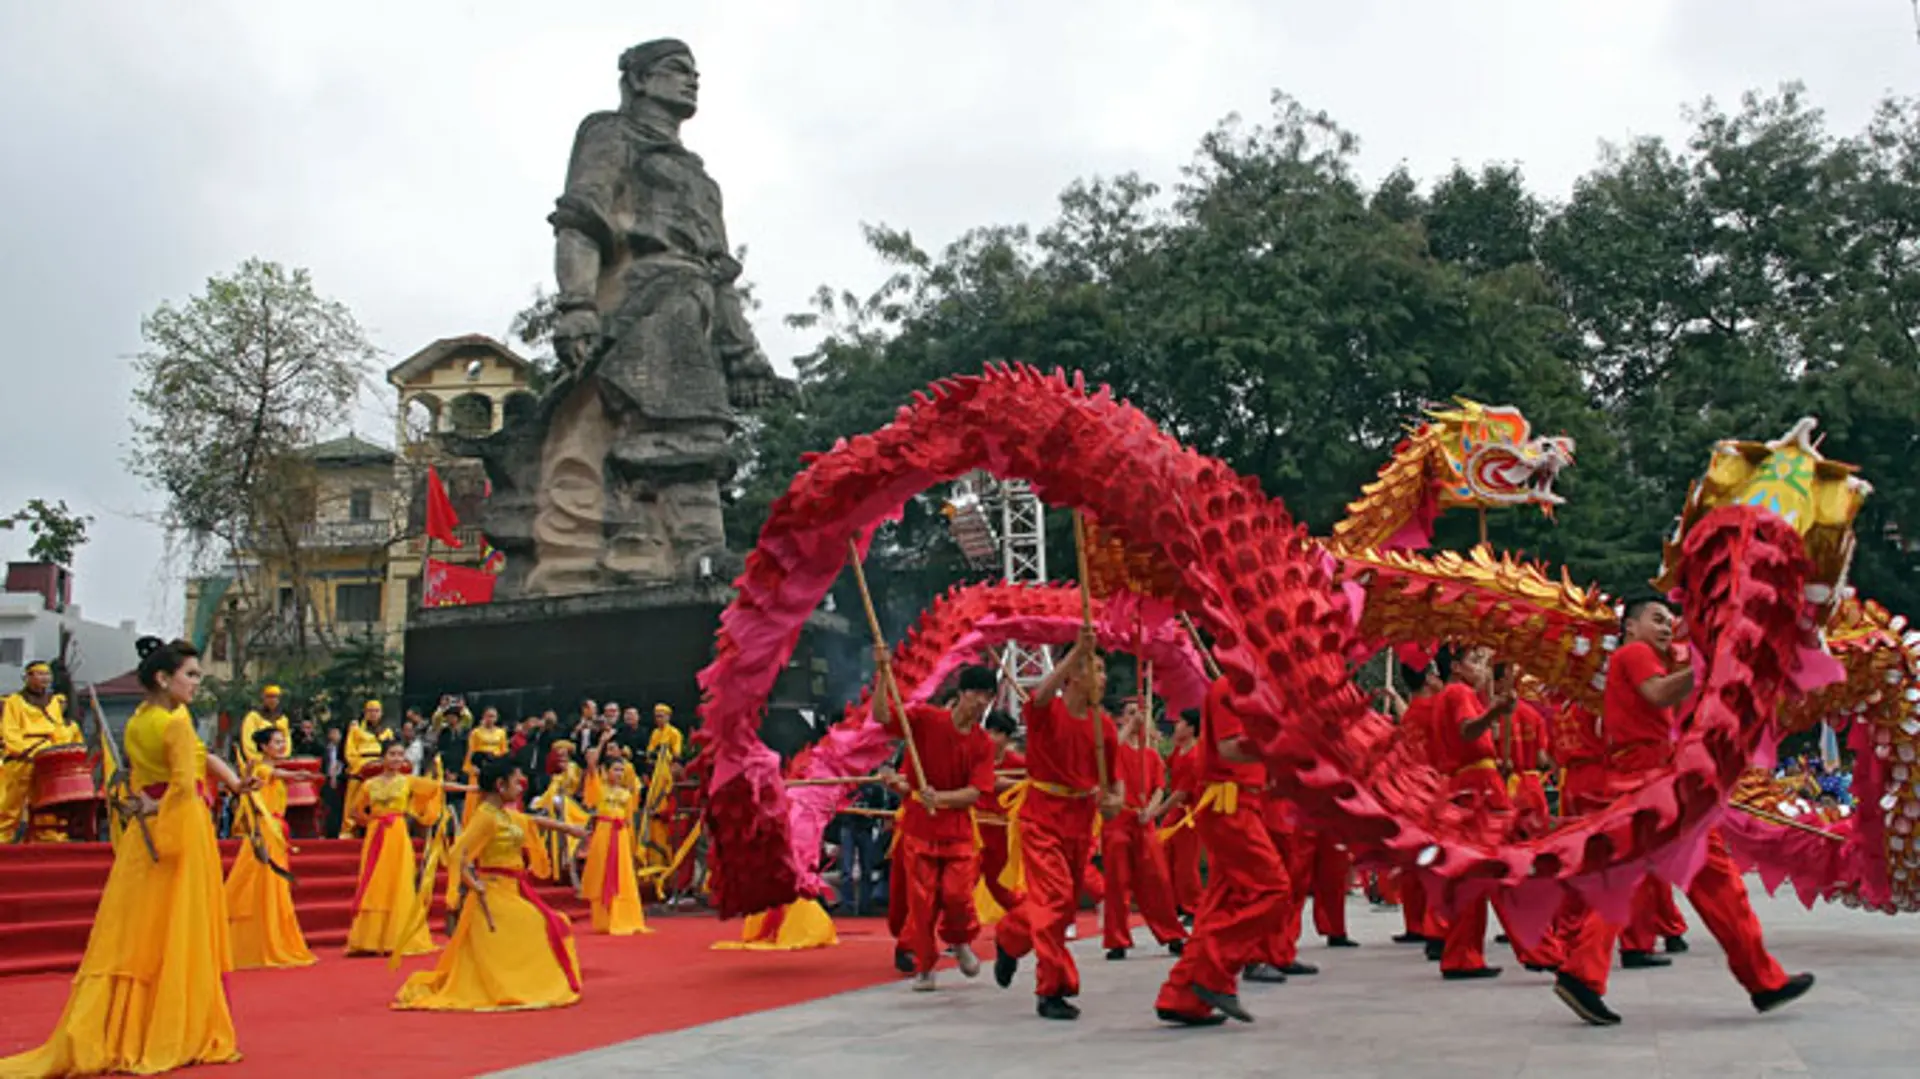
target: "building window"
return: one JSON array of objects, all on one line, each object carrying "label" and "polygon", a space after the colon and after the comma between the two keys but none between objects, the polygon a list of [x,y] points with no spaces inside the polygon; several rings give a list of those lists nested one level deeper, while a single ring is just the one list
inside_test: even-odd
[{"label": "building window", "polygon": [[25,660],[25,639],[16,637],[0,638],[0,665],[7,666],[24,666]]},{"label": "building window", "polygon": [[343,623],[377,623],[381,621],[381,607],[382,585],[378,583],[340,584],[336,590],[336,621]]},{"label": "building window", "polygon": [[368,521],[372,519],[373,491],[367,488],[356,488],[351,491],[349,496],[348,517],[350,521]]}]

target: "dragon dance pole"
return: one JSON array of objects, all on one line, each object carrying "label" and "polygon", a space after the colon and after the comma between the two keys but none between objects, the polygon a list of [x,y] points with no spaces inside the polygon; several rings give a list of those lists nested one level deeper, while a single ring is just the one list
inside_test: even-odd
[{"label": "dragon dance pole", "polygon": [[[882,672],[876,692],[888,694],[888,703],[898,716],[903,738],[915,771],[924,783],[926,775],[900,694],[889,664]],[[886,649],[886,643],[866,580],[856,541],[850,538],[848,542],[850,559],[876,649]]]},{"label": "dragon dance pole", "polygon": [[[1089,562],[1084,517],[1077,508],[1073,513],[1074,528],[1083,620],[1083,629],[1091,631],[1092,625]],[[1108,785],[1108,777],[1103,742],[1100,702],[1094,701],[1092,722],[1097,784],[1103,796]],[[1088,656],[1082,661],[1090,667],[1094,657]]]}]

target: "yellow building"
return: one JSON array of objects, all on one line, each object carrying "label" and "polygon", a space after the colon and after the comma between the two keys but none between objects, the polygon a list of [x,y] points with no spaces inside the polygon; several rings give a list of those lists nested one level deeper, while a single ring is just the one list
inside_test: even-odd
[{"label": "yellow building", "polygon": [[[397,452],[350,434],[312,447],[306,454],[312,466],[311,499],[278,534],[242,552],[227,574],[190,580],[187,587],[188,633],[210,658],[210,674],[230,678],[233,653],[243,644],[252,676],[299,650],[327,652],[356,641],[379,637],[396,656],[402,650],[408,614],[420,606],[426,476],[429,465],[436,467],[464,524],[456,534],[464,546],[454,551],[434,544],[434,558],[470,564],[479,561],[482,536],[471,524],[485,491],[485,477],[477,462],[445,457],[430,436],[441,431],[481,436],[498,429],[509,415],[534,407],[531,364],[504,345],[480,334],[438,340],[392,368],[386,376],[396,391]],[[305,603],[296,603],[296,578],[306,581]]]}]

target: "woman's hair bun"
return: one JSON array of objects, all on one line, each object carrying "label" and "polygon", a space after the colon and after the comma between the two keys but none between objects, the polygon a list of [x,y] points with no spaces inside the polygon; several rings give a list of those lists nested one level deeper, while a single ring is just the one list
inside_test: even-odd
[{"label": "woman's hair bun", "polygon": [[137,639],[134,647],[138,657],[144,659],[165,646],[166,642],[161,638],[154,636],[144,636]]}]

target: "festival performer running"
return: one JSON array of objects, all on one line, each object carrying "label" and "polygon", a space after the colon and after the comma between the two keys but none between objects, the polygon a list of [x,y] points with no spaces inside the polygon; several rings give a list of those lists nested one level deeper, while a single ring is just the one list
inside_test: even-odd
[{"label": "festival performer running", "polygon": [[[1554,766],[1548,746],[1546,718],[1536,705],[1526,699],[1517,699],[1509,722],[1501,725],[1499,742],[1501,771],[1506,778],[1508,793],[1515,809],[1523,818],[1545,820],[1551,815],[1544,784],[1544,776]],[[1494,665],[1495,682],[1508,678],[1509,664],[1499,663]]]},{"label": "festival performer running", "polygon": [[530,884],[528,866],[539,872],[546,850],[533,833],[543,828],[585,838],[584,828],[526,815],[506,807],[521,800],[526,786],[524,774],[511,758],[484,758],[477,769],[483,799],[475,816],[468,821],[454,850],[450,870],[463,885],[456,928],[433,970],[412,974],[399,990],[391,1007],[404,1010],[483,1011],[527,1010],[570,1006],[580,1000],[581,973],[573,939],[566,919],[543,904]]},{"label": "festival performer running", "polygon": [[[1475,815],[1511,816],[1513,808],[1499,770],[1493,731],[1495,723],[1510,721],[1516,699],[1512,669],[1499,682],[1494,681],[1488,648],[1475,647],[1459,652],[1450,647],[1440,650],[1433,668],[1447,684],[1436,699],[1431,717],[1434,756],[1442,774],[1451,776],[1446,797]],[[1441,975],[1450,981],[1498,977],[1501,968],[1486,965],[1484,953],[1489,902],[1485,895],[1463,902],[1448,922],[1441,960]],[[1511,945],[1524,967],[1535,972],[1558,968],[1561,957],[1559,943],[1549,935],[1530,946],[1509,932]],[[1504,901],[1491,903],[1505,928]]]},{"label": "festival performer running", "polygon": [[48,663],[35,661],[26,667],[23,688],[0,703],[0,844],[17,842],[25,836],[30,818],[28,804],[33,783],[35,753],[52,746],[81,743],[81,729],[63,717],[62,699],[52,693],[52,668]]},{"label": "festival performer running", "polygon": [[1172,820],[1158,832],[1168,861],[1170,881],[1178,914],[1190,925],[1201,895],[1201,850],[1199,836],[1190,811],[1199,798],[1196,739],[1196,731],[1184,712],[1174,721],[1172,753],[1168,760],[1168,772],[1161,809],[1161,820]]},{"label": "festival performer running", "polygon": [[[1607,747],[1606,779],[1609,795],[1630,792],[1672,761],[1676,723],[1673,711],[1694,689],[1695,669],[1673,653],[1674,615],[1659,599],[1641,599],[1626,606],[1622,626],[1623,645],[1609,658],[1603,702],[1603,726]],[[1705,860],[1687,889],[1689,901],[1726,953],[1729,967],[1759,1012],[1769,1012],[1804,995],[1815,982],[1810,972],[1789,977],[1766,948],[1743,881],[1717,828],[1707,833]],[[1612,952],[1619,930],[1589,909],[1572,940],[1556,983],[1556,995],[1584,1020],[1593,1025],[1617,1025],[1622,1019],[1604,1003]]]},{"label": "festival performer running", "polygon": [[1195,808],[1196,826],[1209,857],[1209,875],[1188,943],[1156,997],[1156,1015],[1165,1022],[1194,1026],[1217,1025],[1226,1017],[1253,1022],[1237,996],[1238,977],[1286,921],[1290,887],[1285,869],[1262,818],[1262,791],[1267,779],[1266,768],[1227,701],[1228,683],[1223,675],[1215,679],[1204,701],[1198,745],[1198,771],[1204,791]]},{"label": "festival performer running", "polygon": [[[1020,958],[1030,951],[1036,955],[1036,1011],[1043,1019],[1076,1020],[1080,1010],[1067,999],[1079,993],[1078,970],[1066,946],[1068,929],[1077,914],[1083,871],[1090,859],[1094,814],[1111,819],[1121,811],[1122,799],[1112,784],[1099,791],[1094,748],[1101,747],[1107,777],[1117,774],[1118,731],[1101,704],[1105,688],[1105,668],[1093,630],[1084,627],[1069,654],[1035,689],[1026,707],[1029,787],[1010,824],[1010,843],[1018,846],[1027,891],[1021,917],[1004,917],[996,927],[995,981],[1003,988],[1010,986]],[[1101,724],[1100,742],[1096,743],[1093,723]]]},{"label": "festival performer running", "polygon": [[462,809],[462,821],[470,820],[481,798],[477,784],[478,770],[477,760],[484,757],[505,757],[508,752],[509,739],[506,730],[500,726],[498,709],[490,706],[483,709],[477,723],[468,735],[466,774],[469,782],[477,785],[468,789]]},{"label": "festival performer running", "polygon": [[394,743],[387,746],[381,759],[382,773],[362,783],[346,813],[349,821],[369,825],[359,861],[358,886],[353,900],[354,914],[346,946],[347,955],[416,955],[430,953],[434,947],[425,918],[420,916],[415,853],[404,817],[410,815],[423,823],[439,819],[444,790],[471,791],[471,787],[408,775],[404,746]]},{"label": "festival performer running", "polygon": [[239,743],[244,763],[250,768],[262,759],[260,744],[255,738],[259,731],[270,728],[278,729],[287,736],[290,748],[292,735],[289,718],[281,711],[282,691],[278,685],[268,685],[262,690],[261,705],[258,709],[250,710],[243,719]]},{"label": "festival performer running", "polygon": [[[600,749],[587,750],[587,771],[583,799],[592,812],[592,829],[587,842],[586,866],[581,876],[581,894],[590,901],[593,931],[618,937],[651,932],[646,925],[635,870],[631,832],[637,797],[630,780],[630,767],[625,757],[616,757],[604,766],[599,763]],[[551,829],[554,835],[572,834],[563,829]]]},{"label": "festival performer running", "polygon": [[83,959],[51,1039],[37,1049],[0,1060],[0,1074],[15,1079],[121,1073],[155,1074],[196,1064],[233,1062],[240,1058],[225,988],[230,952],[219,852],[211,815],[201,788],[209,771],[229,790],[240,794],[254,789],[218,758],[207,755],[187,708],[202,680],[196,651],[189,643],[146,637],[137,642],[137,678],[146,695],[124,730],[134,819],[122,830]]},{"label": "festival performer running", "polygon": [[[1400,667],[1402,681],[1412,696],[1411,700],[1403,699],[1389,688],[1387,692],[1389,706],[1399,714],[1398,738],[1408,743],[1414,759],[1433,762],[1433,751],[1431,745],[1432,713],[1443,685],[1438,678],[1432,677],[1425,666],[1417,667],[1402,663]],[[1394,878],[1402,909],[1404,930],[1393,938],[1394,943],[1427,945],[1431,950],[1429,959],[1439,961],[1445,927],[1437,923],[1417,870],[1409,868],[1396,871]]]},{"label": "festival performer running", "polygon": [[258,844],[243,842],[224,886],[235,969],[302,967],[317,961],[305,943],[292,898],[289,865],[290,841],[286,820],[287,780],[305,778],[305,774],[278,769],[277,765],[289,755],[289,737],[276,726],[260,726],[252,735],[257,759],[248,772],[259,789],[238,803],[236,832],[258,837]]},{"label": "festival performer running", "polygon": [[907,736],[913,749],[905,759],[908,791],[897,856],[905,858],[909,896],[903,937],[915,963],[913,990],[922,992],[935,990],[934,966],[941,954],[934,937],[952,948],[962,975],[976,977],[981,967],[972,947],[980,928],[972,896],[979,877],[978,836],[974,822],[973,805],[994,792],[994,746],[980,725],[998,690],[998,678],[990,668],[969,665],[959,672],[957,691],[949,709],[923,704],[908,705],[902,718],[885,690],[891,677],[888,648],[875,646],[877,692],[873,696],[873,717],[884,729]]},{"label": "festival performer running", "polygon": [[[361,773],[370,765],[382,759],[383,745],[391,741],[391,733],[382,728],[382,706],[376,699],[364,702],[362,715],[359,720],[350,723],[344,739],[344,749],[348,778],[343,804],[349,808],[356,802],[362,782]],[[351,812],[343,812],[340,838],[352,838],[355,834],[355,824]]]},{"label": "festival performer running", "polygon": [[1132,946],[1129,901],[1136,903],[1154,939],[1178,956],[1188,935],[1176,913],[1165,855],[1152,822],[1164,804],[1163,787],[1165,763],[1146,735],[1153,722],[1144,703],[1131,699],[1124,707],[1116,776],[1126,804],[1121,813],[1103,825],[1101,839],[1105,884],[1103,905],[1103,942],[1108,960],[1123,960]]},{"label": "festival performer running", "polygon": [[[1017,721],[1010,715],[997,711],[989,714],[983,725],[995,752],[994,762],[996,806],[986,813],[975,812],[981,838],[980,867],[981,885],[992,904],[998,907],[1002,918],[1021,907],[1024,897],[1019,867],[1011,864],[1009,858],[1009,827],[999,802],[1020,783],[1020,778],[1006,773],[1026,771],[1026,758],[1012,746],[1018,730]],[[976,895],[976,910],[985,902]]]},{"label": "festival performer running", "polygon": [[1275,930],[1256,952],[1256,960],[1241,973],[1245,980],[1263,983],[1284,983],[1289,976],[1310,976],[1319,974],[1318,966],[1299,960],[1298,944],[1302,929],[1305,903],[1310,896],[1314,837],[1299,825],[1296,808],[1275,790],[1272,767],[1268,765],[1266,786],[1260,797],[1260,815],[1281,865],[1288,887],[1288,896],[1283,916]]}]

